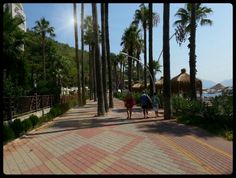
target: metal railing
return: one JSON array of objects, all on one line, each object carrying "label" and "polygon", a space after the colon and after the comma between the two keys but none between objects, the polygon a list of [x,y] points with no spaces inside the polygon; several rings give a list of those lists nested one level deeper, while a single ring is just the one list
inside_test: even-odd
[{"label": "metal railing", "polygon": [[53,96],[51,95],[33,95],[35,96],[31,96],[13,97],[3,97],[3,119],[4,121],[13,119],[15,117],[30,113],[35,112],[44,108],[51,107],[53,104]]}]

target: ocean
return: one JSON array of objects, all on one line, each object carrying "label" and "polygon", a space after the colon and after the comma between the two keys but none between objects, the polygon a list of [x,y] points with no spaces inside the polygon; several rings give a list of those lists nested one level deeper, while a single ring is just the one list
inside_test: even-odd
[{"label": "ocean", "polygon": [[212,94],[208,93],[203,93],[202,95],[203,99],[205,97],[210,98],[208,97],[213,97],[222,95],[222,93],[210,93]]}]

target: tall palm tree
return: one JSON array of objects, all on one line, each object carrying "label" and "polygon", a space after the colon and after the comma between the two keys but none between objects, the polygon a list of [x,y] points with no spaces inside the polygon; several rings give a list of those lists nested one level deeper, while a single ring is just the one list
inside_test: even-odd
[{"label": "tall palm tree", "polygon": [[47,21],[43,16],[40,20],[35,22],[36,24],[35,28],[34,26],[33,28],[37,34],[41,35],[42,53],[43,57],[43,61],[44,77],[44,81],[46,81],[46,75],[45,58],[45,39],[47,34],[49,34],[50,37],[55,37],[54,28],[55,27],[51,27],[49,21]]},{"label": "tall palm tree", "polygon": [[105,20],[105,3],[101,3],[101,17],[102,31],[101,35],[102,41],[102,68],[103,84],[104,100],[105,107],[105,111],[108,112],[109,107],[108,109],[107,92],[107,52],[106,37]]},{"label": "tall palm tree", "polygon": [[155,84],[152,82],[156,82],[154,81],[152,81],[151,78],[154,79],[153,64],[153,51],[152,36],[153,36],[152,29],[153,28],[152,23],[152,16],[153,18],[152,14],[153,8],[152,3],[149,3],[149,22],[148,20],[149,24],[148,22],[149,26],[149,66],[150,76],[151,74],[150,79],[150,95],[152,98],[154,90],[153,88]]},{"label": "tall palm tree", "polygon": [[164,106],[164,119],[169,119],[172,117],[171,100],[171,95],[170,76],[170,58],[169,35],[169,3],[164,3],[163,20],[163,61],[164,71],[163,88]]},{"label": "tall palm tree", "polygon": [[[147,56],[146,35],[146,31],[148,28],[149,11],[149,10],[143,3],[140,5],[140,9],[137,9],[135,12],[134,19],[133,23],[137,25],[140,23],[141,23],[144,33],[144,67],[144,81],[145,89],[147,86],[147,81],[146,72],[147,60]],[[159,15],[155,14],[157,13],[152,13],[153,24],[151,25],[156,26],[159,21]]]},{"label": "tall palm tree", "polygon": [[190,36],[190,54],[189,58],[190,72],[190,76],[191,94],[191,99],[197,100],[196,99],[196,88],[195,84],[196,78],[196,62],[195,51],[195,47],[196,29],[196,8],[195,3],[192,3],[191,14],[191,20],[190,27],[191,25]]},{"label": "tall palm tree", "polygon": [[79,106],[82,105],[81,89],[80,91],[81,87],[80,78],[80,64],[78,54],[78,36],[77,21],[77,12],[76,3],[73,3],[73,9],[74,17],[74,21],[75,37],[75,52],[76,56],[77,68],[77,76],[78,92],[78,104]]},{"label": "tall palm tree", "polygon": [[109,90],[109,108],[113,108],[113,98],[112,81],[112,74],[111,70],[112,71],[110,55],[110,50],[109,33],[109,19],[108,21],[109,15],[109,8],[108,3],[105,3],[105,27],[106,37],[107,59],[108,74]]},{"label": "tall palm tree", "polygon": [[[93,21],[92,16],[87,16],[84,20],[84,28],[85,32],[84,39],[84,43],[89,46],[89,71],[90,87],[90,99],[94,98],[94,101],[96,101],[97,94],[96,89],[96,75],[94,75],[95,73],[96,68],[95,67],[94,48],[93,30]],[[92,97],[92,92],[95,95],[93,96]]]},{"label": "tall palm tree", "polygon": [[[125,50],[127,51],[129,56],[133,56],[134,51],[135,47],[135,45],[140,37],[140,31],[136,25],[132,24],[131,24],[129,28],[126,28],[122,37],[122,40],[121,45],[123,45]],[[132,75],[132,58],[130,57],[128,57],[128,88],[130,92],[132,88],[131,89],[132,81],[131,83]]]},{"label": "tall palm tree", "polygon": [[105,111],[104,105],[104,101],[102,79],[101,65],[101,61],[99,47],[99,33],[98,29],[97,14],[97,10],[96,3],[92,3],[92,7],[93,23],[94,36],[95,44],[95,48],[96,66],[96,72],[97,90],[98,100],[97,111],[97,115],[100,116],[104,115]]},{"label": "tall palm tree", "polygon": [[[191,50],[189,63],[190,61],[190,72],[191,88],[192,86],[191,93],[191,97],[192,99],[196,98],[196,89],[194,81],[196,74],[196,57],[195,50],[196,46],[195,44],[196,32],[195,32],[198,25],[211,25],[213,24],[212,20],[211,20],[207,18],[208,14],[212,13],[212,9],[204,6],[200,6],[203,4],[199,3],[196,3],[192,4],[191,3],[187,3],[184,8],[180,8],[175,15],[179,18],[174,23],[175,27],[180,25],[183,27],[179,30],[181,34],[183,35],[180,39],[176,39],[181,43],[186,40],[182,40],[186,38],[186,37],[190,35],[189,40],[189,44],[188,46]],[[195,10],[191,7],[195,4]],[[184,31],[180,31],[181,30],[183,30]]]},{"label": "tall palm tree", "polygon": [[85,86],[84,82],[85,84],[84,73],[84,59],[83,55],[84,51],[84,5],[85,4],[81,3],[81,76],[82,92],[82,105],[85,105],[86,104],[85,91]]}]

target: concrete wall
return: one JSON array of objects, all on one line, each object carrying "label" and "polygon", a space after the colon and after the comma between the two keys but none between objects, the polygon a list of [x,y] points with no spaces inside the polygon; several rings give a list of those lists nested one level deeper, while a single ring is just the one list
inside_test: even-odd
[{"label": "concrete wall", "polygon": [[[16,119],[20,119],[22,121],[29,118],[31,115],[35,115],[39,117],[40,117],[45,114],[49,113],[51,108],[49,107],[50,108],[45,108],[36,112],[31,113],[16,117],[15,117],[11,120],[12,122]],[[4,123],[8,123],[10,121],[4,121]]]}]

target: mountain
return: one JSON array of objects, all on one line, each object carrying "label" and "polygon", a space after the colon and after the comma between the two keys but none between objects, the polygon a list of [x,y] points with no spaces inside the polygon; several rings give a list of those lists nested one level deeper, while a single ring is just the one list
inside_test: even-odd
[{"label": "mountain", "polygon": [[216,85],[216,83],[210,80],[207,80],[201,79],[202,81],[202,88],[210,88],[215,85]]},{"label": "mountain", "polygon": [[233,86],[233,82],[232,79],[227,79],[229,80],[224,80],[221,82],[219,82],[225,86]]}]

